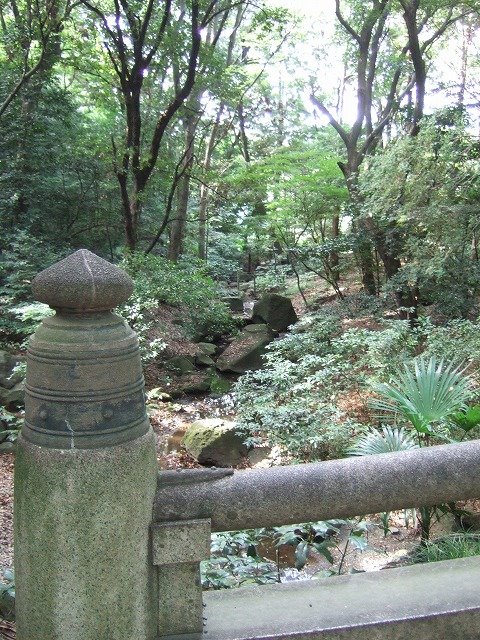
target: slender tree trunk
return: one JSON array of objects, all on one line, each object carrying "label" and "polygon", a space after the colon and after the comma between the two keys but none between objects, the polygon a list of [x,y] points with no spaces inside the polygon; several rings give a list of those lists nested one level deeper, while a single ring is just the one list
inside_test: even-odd
[{"label": "slender tree trunk", "polygon": [[[200,189],[199,200],[198,255],[201,260],[207,260],[207,214],[209,198],[209,188],[207,184],[202,183]],[[208,174],[211,168],[212,158],[218,134],[221,119],[224,109],[224,102],[219,107],[216,118],[211,131],[206,148],[203,164],[204,179],[209,179]]]},{"label": "slender tree trunk", "polygon": [[[339,254],[335,251],[330,254],[330,265],[336,281],[338,282],[340,276],[339,271]],[[332,237],[334,240],[338,238],[340,234],[340,216],[336,213],[332,218],[331,231]]]},{"label": "slender tree trunk", "polygon": [[175,263],[183,253],[183,246],[186,229],[189,196],[190,192],[190,181],[191,169],[194,157],[194,146],[200,100],[200,98],[197,94],[188,109],[188,115],[184,118],[185,138],[185,145],[183,161],[183,174],[180,179],[177,191],[177,202],[176,215],[172,222],[170,232],[170,238],[168,250],[168,258]]},{"label": "slender tree trunk", "polygon": [[[377,295],[377,290],[375,276],[375,265],[372,252],[372,246],[370,234],[364,219],[359,218],[358,221],[354,220],[353,224],[359,234],[359,240],[356,251],[356,256],[361,270],[363,287],[368,295]],[[344,175],[352,204],[354,209],[359,210],[361,203],[357,182],[359,166],[361,161],[355,149],[346,149],[350,160],[346,163],[338,163],[340,168]]]}]

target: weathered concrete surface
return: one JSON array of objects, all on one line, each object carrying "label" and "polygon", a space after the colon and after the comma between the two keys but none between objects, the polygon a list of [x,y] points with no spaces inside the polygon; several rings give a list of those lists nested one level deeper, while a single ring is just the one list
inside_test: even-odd
[{"label": "weathered concrete surface", "polygon": [[403,640],[407,638],[427,640],[477,640],[480,636],[480,557],[475,557],[314,581],[209,592],[204,593],[206,623],[205,630],[207,640],[235,640],[272,639],[305,640],[309,639],[382,640]]},{"label": "weathered concrete surface", "polygon": [[193,483],[186,488],[182,486],[162,486],[160,473],[155,505],[155,520],[169,521],[212,517],[212,531],[225,531],[345,517],[418,506],[424,506],[452,502],[457,500],[480,497],[480,439],[458,444],[445,445],[409,451],[266,469],[236,471],[232,476],[209,482]]},{"label": "weathered concrete surface", "polygon": [[203,613],[202,592],[199,561],[210,558],[211,529],[209,520],[189,521],[157,524],[152,527],[153,563],[158,566],[158,591],[159,595],[158,618],[158,636],[199,633],[203,632]]},{"label": "weathered concrete surface", "polygon": [[20,437],[17,445],[15,487],[15,554],[17,629],[17,640],[154,640],[156,636],[156,580],[151,559],[149,532],[157,471],[154,437],[151,429],[146,435],[132,442],[102,449],[64,450],[39,447]]},{"label": "weathered concrete surface", "polygon": [[121,269],[82,249],[41,273],[34,281],[34,295],[56,309],[56,315],[46,319],[31,339],[27,357],[25,420],[18,442],[15,469],[15,511],[14,524],[17,640],[155,640],[157,632],[157,577],[152,562],[149,536],[157,472],[155,439],[146,415],[143,378],[137,338],[122,318],[108,310],[127,299],[132,287],[131,281]]}]

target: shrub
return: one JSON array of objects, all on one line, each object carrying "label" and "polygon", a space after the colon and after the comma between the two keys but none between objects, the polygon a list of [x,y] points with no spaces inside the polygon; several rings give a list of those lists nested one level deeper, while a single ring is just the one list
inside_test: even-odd
[{"label": "shrub", "polygon": [[423,329],[426,341],[425,350],[426,354],[443,358],[447,361],[459,364],[463,362],[471,364],[473,369],[478,369],[480,366],[480,327],[478,322],[473,322],[469,320],[453,320],[442,326],[434,326],[427,322],[424,325]]},{"label": "shrub", "polygon": [[206,273],[205,268],[201,263],[182,261],[175,264],[163,257],[134,253],[126,256],[120,266],[126,270],[133,279],[135,284],[134,295],[128,304],[128,310],[124,313],[130,313],[129,320],[135,324],[137,309],[140,313],[148,309],[152,310],[161,301],[179,309],[178,320],[190,337],[196,340],[206,339],[211,340],[233,329],[233,321],[226,305],[219,301],[217,288],[213,280]]},{"label": "shrub", "polygon": [[20,231],[10,238],[8,248],[2,249],[0,256],[0,341],[6,345],[10,344],[17,345],[23,343],[28,336],[34,331],[42,318],[51,313],[46,306],[32,301],[31,284],[34,277],[42,270],[64,257],[69,250],[68,248],[57,249],[41,239],[32,236],[24,232]]}]

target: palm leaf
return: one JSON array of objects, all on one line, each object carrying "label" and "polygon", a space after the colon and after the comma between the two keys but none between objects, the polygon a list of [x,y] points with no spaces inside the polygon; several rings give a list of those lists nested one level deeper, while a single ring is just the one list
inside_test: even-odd
[{"label": "palm leaf", "polygon": [[421,356],[415,359],[413,371],[407,365],[395,381],[387,384],[378,384],[374,388],[380,398],[371,402],[371,406],[386,413],[399,414],[412,423],[416,430],[421,433],[432,433],[432,425],[446,419],[454,413],[465,408],[467,400],[471,394],[469,377],[465,373],[465,368],[455,367],[451,364],[445,366],[444,360],[437,361],[433,356],[427,361]]},{"label": "palm leaf", "polygon": [[354,456],[360,456],[400,451],[415,449],[419,446],[407,432],[402,427],[401,429],[384,426],[380,431],[373,429],[366,434],[360,437],[353,446],[348,450],[348,454]]}]

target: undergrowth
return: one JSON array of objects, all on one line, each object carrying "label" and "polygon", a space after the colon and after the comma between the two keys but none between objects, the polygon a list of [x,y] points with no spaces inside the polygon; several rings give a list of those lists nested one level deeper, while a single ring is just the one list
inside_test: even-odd
[{"label": "undergrowth", "polygon": [[[269,345],[263,370],[248,373],[237,380],[236,389],[240,428],[252,444],[266,438],[271,445],[279,445],[287,458],[302,461],[322,460],[344,456],[355,438],[373,427],[381,427],[382,418],[370,406],[379,384],[392,380],[421,353],[428,357],[433,355],[457,365],[480,363],[479,324],[466,320],[455,320],[443,327],[436,327],[427,319],[422,319],[414,329],[408,321],[381,318],[377,304],[374,310],[370,303],[367,311],[377,314],[368,327],[349,327],[350,306],[336,304],[304,317],[285,338]],[[361,310],[355,307],[356,319]]]}]

